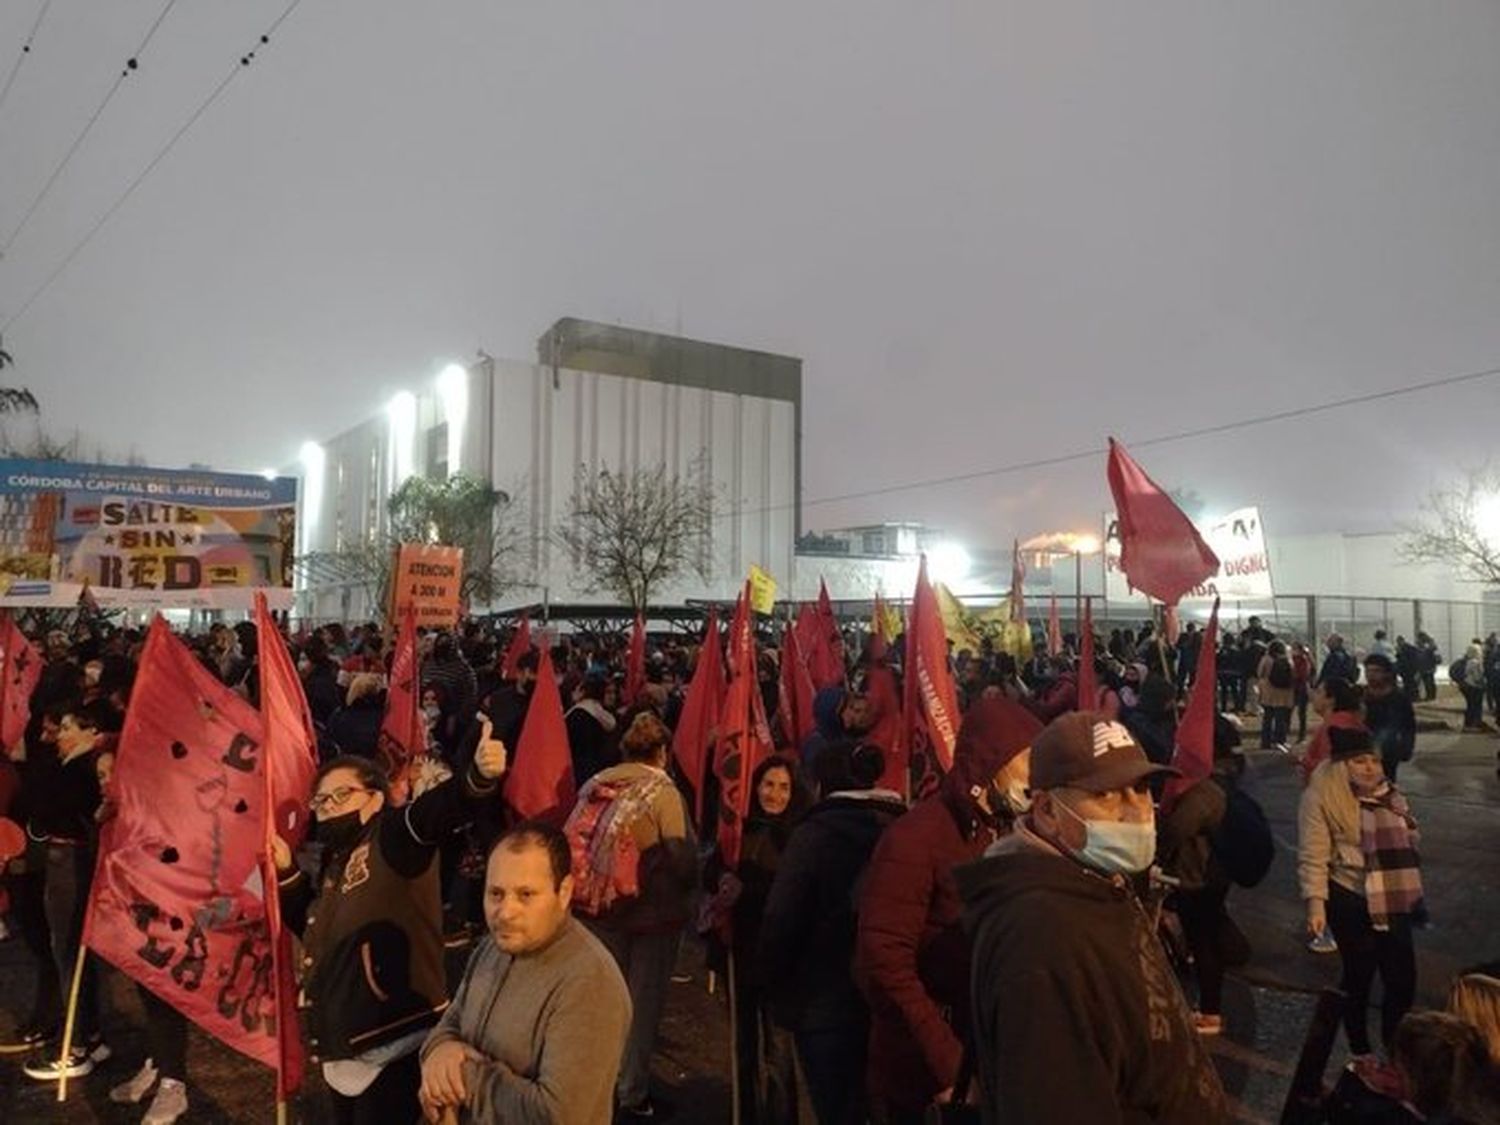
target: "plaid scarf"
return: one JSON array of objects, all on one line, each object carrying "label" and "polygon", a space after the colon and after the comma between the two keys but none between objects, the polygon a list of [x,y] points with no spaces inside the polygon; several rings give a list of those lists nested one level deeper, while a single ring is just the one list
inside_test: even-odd
[{"label": "plaid scarf", "polygon": [[1360,814],[1361,849],[1365,859],[1365,897],[1369,914],[1375,930],[1388,931],[1391,917],[1416,913],[1421,907],[1423,895],[1418,854],[1416,824],[1405,799],[1388,780],[1383,780],[1377,789],[1369,795],[1357,795]]}]

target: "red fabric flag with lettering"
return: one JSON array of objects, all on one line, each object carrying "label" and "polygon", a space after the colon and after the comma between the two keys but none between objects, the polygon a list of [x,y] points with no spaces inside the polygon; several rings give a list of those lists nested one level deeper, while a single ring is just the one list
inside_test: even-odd
[{"label": "red fabric flag with lettering", "polygon": [[1116,506],[1121,547],[1120,566],[1131,586],[1168,605],[1176,605],[1182,596],[1217,573],[1221,562],[1200,536],[1196,528],[1167,493],[1160,489],[1117,441],[1111,437],[1107,475]]},{"label": "red fabric flag with lettering", "polygon": [[644,620],[641,615],[637,613],[628,649],[623,701],[626,706],[633,706],[637,701],[645,682],[646,661]]},{"label": "red fabric flag with lettering", "polygon": [[7,753],[22,740],[31,715],[30,702],[45,663],[40,653],[23,634],[10,615],[6,613],[0,626],[0,752]]},{"label": "red fabric flag with lettering", "polygon": [[1026,613],[1024,594],[1024,580],[1026,572],[1019,548],[1019,539],[1013,541],[1013,562],[1009,600],[1010,606],[1010,620],[1014,622],[1026,622]]},{"label": "red fabric flag with lettering", "polygon": [[1095,711],[1098,706],[1098,687],[1095,660],[1095,645],[1092,616],[1091,598],[1085,597],[1082,620],[1079,627],[1079,657],[1077,673],[1077,688],[1076,711]]},{"label": "red fabric flag with lettering", "polygon": [[[261,714],[265,735],[263,775],[268,813],[266,818],[261,875],[266,886],[277,887],[277,876],[271,846],[273,835],[279,835],[294,852],[309,828],[310,814],[306,804],[314,786],[317,768],[316,738],[302,683],[285,643],[270,615],[264,594],[256,592],[254,612],[261,669],[260,684]],[[283,1101],[300,1087],[305,1066],[296,1016],[296,986],[291,936],[282,925],[279,895],[272,892],[266,899],[268,929],[273,938],[273,978],[276,982],[279,1018],[278,1097]]]},{"label": "red fabric flag with lettering", "polygon": [[815,729],[813,710],[814,686],[802,653],[795,628],[787,627],[783,633],[778,686],[778,721],[783,738],[794,752],[799,754],[804,741]]},{"label": "red fabric flag with lettering", "polygon": [[415,607],[409,603],[401,610],[395,648],[393,652],[383,717],[377,740],[378,753],[396,792],[403,794],[407,788],[409,771],[414,758],[427,752],[427,726],[420,702],[420,657],[416,634]]},{"label": "red fabric flag with lettering", "polygon": [[1047,631],[1048,656],[1055,657],[1062,652],[1063,645],[1059,609],[1056,594],[1053,593],[1050,600]]},{"label": "red fabric flag with lettering", "polygon": [[925,554],[921,560],[906,633],[906,659],[903,708],[906,752],[909,756],[913,798],[926,797],[936,786],[938,779],[951,768],[959,720],[956,690],[948,664],[946,633],[936,595],[927,577]]},{"label": "red fabric flag with lettering", "polygon": [[514,763],[507,773],[504,790],[506,803],[522,818],[547,820],[561,825],[571,810],[576,797],[570,748],[562,703],[549,648],[543,645],[539,650],[537,678],[529,708],[514,753]]},{"label": "red fabric flag with lettering", "polygon": [[682,774],[694,791],[697,823],[702,827],[704,782],[706,776],[709,741],[718,724],[725,693],[723,662],[716,610],[710,609],[695,668],[685,696],[672,743],[672,754]]},{"label": "red fabric flag with lettering", "polygon": [[520,658],[533,647],[528,615],[523,615],[503,656],[501,668],[501,678],[508,681],[514,681],[518,675]]},{"label": "red fabric flag with lettering", "polygon": [[288,1087],[297,1077],[282,1049],[294,1047],[298,1029],[278,1016],[276,960],[268,917],[264,859],[269,827],[263,716],[205,669],[158,615],[150,628],[118,746],[111,785],[115,815],[102,826],[94,880],[82,936],[89,948],[227,1045],[279,1072]]},{"label": "red fabric flag with lettering", "polygon": [[[720,722],[715,767],[720,789],[719,816],[717,838],[722,859],[731,869],[738,864],[744,821],[749,814],[750,781],[758,764],[774,751],[757,677],[753,638],[747,625],[731,629],[729,662],[732,670]],[[741,605],[748,606],[749,586],[741,597]]]},{"label": "red fabric flag with lettering", "polygon": [[1219,601],[1216,597],[1207,628],[1203,635],[1196,668],[1194,682],[1176,732],[1176,744],[1171,764],[1183,773],[1181,778],[1169,778],[1163,790],[1161,805],[1164,814],[1169,812],[1182,793],[1212,772],[1214,734],[1217,715],[1217,662]]}]

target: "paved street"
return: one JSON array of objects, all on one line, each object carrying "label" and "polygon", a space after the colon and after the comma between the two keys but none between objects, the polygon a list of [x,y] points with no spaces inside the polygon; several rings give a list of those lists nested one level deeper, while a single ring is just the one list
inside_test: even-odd
[{"label": "paved street", "polygon": [[[1251,966],[1227,986],[1228,1035],[1215,1046],[1215,1055],[1237,1107],[1237,1121],[1275,1122],[1305,1032],[1314,990],[1336,982],[1339,959],[1306,952],[1294,872],[1295,806],[1300,787],[1288,760],[1277,753],[1251,753],[1250,787],[1264,805],[1278,839],[1279,857],[1264,886],[1232,894],[1230,907],[1256,951]],[[1419,1004],[1441,1004],[1451,975],[1465,966],[1500,956],[1500,780],[1496,775],[1497,737],[1446,732],[1423,733],[1414,762],[1402,768],[1401,781],[1422,823],[1424,874],[1434,925],[1418,935]],[[726,1036],[721,997],[706,993],[699,952],[691,944],[684,954],[684,967],[695,974],[692,983],[673,985],[657,1072],[667,1101],[677,1108],[676,1120],[707,1125],[727,1121]],[[48,1090],[21,1077],[19,1059],[0,1059],[0,1122],[136,1122],[142,1110],[110,1105],[107,1087],[129,1074],[140,1056],[139,1009],[131,987],[110,973],[111,1018],[107,1026],[118,1057],[77,1085],[66,1106],[57,1107]],[[271,1091],[269,1074],[195,1032],[189,1055],[195,1123],[271,1121]],[[8,1028],[15,1012],[25,1007],[29,989],[14,942],[0,945],[0,1028]],[[311,1090],[293,1119],[312,1122],[326,1119],[317,1093]],[[1422,708],[1422,718],[1458,724],[1451,703],[1446,709]],[[1342,1042],[1335,1047],[1333,1066],[1345,1056]]]}]

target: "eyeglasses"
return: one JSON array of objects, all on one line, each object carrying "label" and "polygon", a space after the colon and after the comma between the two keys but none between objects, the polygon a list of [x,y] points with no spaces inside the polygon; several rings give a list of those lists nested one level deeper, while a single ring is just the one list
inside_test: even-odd
[{"label": "eyeglasses", "polygon": [[309,802],[308,808],[315,814],[325,809],[333,807],[342,807],[355,793],[370,793],[372,789],[353,786],[342,786],[328,792],[315,795]]}]

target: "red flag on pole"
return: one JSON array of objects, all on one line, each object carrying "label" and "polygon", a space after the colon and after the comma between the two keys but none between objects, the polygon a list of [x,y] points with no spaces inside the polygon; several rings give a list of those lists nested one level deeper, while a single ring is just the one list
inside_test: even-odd
[{"label": "red flag on pole", "polygon": [[719,720],[725,689],[722,654],[716,612],[710,609],[694,672],[687,691],[673,738],[672,753],[684,777],[695,792],[696,820],[701,825],[703,810],[703,794],[709,742]]},{"label": "red flag on pole", "polygon": [[118,747],[112,781],[115,815],[102,827],[95,876],[83,928],[84,944],[221,1041],[282,1074],[282,1087],[295,1087],[297,1029],[279,1016],[276,957],[268,915],[265,854],[271,828],[268,805],[277,773],[267,770],[264,722],[260,713],[215,678],[172,633],[159,615],[150,628]]},{"label": "red flag on pole", "polygon": [[272,938],[272,967],[276,988],[279,1048],[277,1068],[278,1100],[285,1101],[301,1086],[304,1063],[296,1015],[296,986],[291,938],[282,923],[271,839],[277,835],[295,852],[310,825],[307,801],[313,790],[317,768],[316,738],[302,683],[283,639],[270,615],[264,594],[256,592],[254,610],[260,666],[261,715],[265,734],[263,778],[267,813],[262,855],[262,884],[273,889],[265,898],[268,931]]},{"label": "red flag on pole", "polygon": [[384,713],[377,743],[378,751],[392,784],[393,793],[405,795],[412,759],[427,752],[427,727],[420,703],[420,659],[416,634],[415,607],[408,603],[401,611],[395,648],[393,653]]},{"label": "red flag on pole", "polygon": [[820,591],[813,617],[819,641],[815,647],[804,647],[814,685],[817,690],[843,684],[846,678],[843,639],[825,583],[820,578]]},{"label": "red flag on pole", "polygon": [[562,703],[548,646],[541,646],[539,656],[536,684],[505,784],[505,800],[521,818],[550,820],[560,825],[571,810],[577,794]]},{"label": "red flag on pole", "polygon": [[641,615],[637,613],[629,645],[624,688],[624,702],[626,706],[634,706],[645,683],[645,665],[646,661],[644,620]]},{"label": "red flag on pole", "polygon": [[906,633],[906,660],[903,709],[906,748],[913,777],[912,796],[927,796],[941,775],[951,769],[959,721],[956,691],[948,665],[946,634],[936,596],[928,580],[925,556],[921,560]]},{"label": "red flag on pole", "polygon": [[43,658],[21,631],[10,614],[6,613],[0,626],[0,752],[7,753],[21,741],[30,718],[30,701],[43,669]]},{"label": "red flag on pole", "polygon": [[1055,657],[1063,651],[1063,645],[1059,609],[1055,591],[1051,596],[1049,610],[1047,632],[1047,644],[1049,656]]},{"label": "red flag on pole", "polygon": [[784,737],[794,753],[799,753],[804,741],[815,729],[813,710],[814,686],[799,644],[795,627],[788,627],[783,632],[778,691],[778,720]]},{"label": "red flag on pole", "polygon": [[[731,630],[730,679],[719,727],[716,767],[720,787],[719,820],[717,838],[722,858],[731,869],[738,864],[744,821],[749,811],[750,781],[759,763],[774,752],[757,678],[753,639],[747,627]],[[748,586],[740,601],[748,606]]]},{"label": "red flag on pole", "polygon": [[1192,688],[1176,732],[1176,743],[1172,763],[1183,775],[1178,778],[1169,778],[1164,788],[1161,802],[1163,813],[1169,812],[1180,795],[1212,772],[1214,731],[1217,713],[1217,662],[1219,601],[1216,597],[1208,625],[1203,635]]},{"label": "red flag on pole", "polygon": [[905,748],[901,696],[894,672],[882,658],[872,663],[865,677],[865,691],[872,713],[872,724],[864,737],[865,741],[880,748],[884,759],[884,769],[878,786],[908,797],[911,782],[909,761]]},{"label": "red flag on pole", "polygon": [[1079,664],[1077,672],[1077,694],[1076,709],[1080,711],[1094,711],[1098,706],[1098,689],[1095,662],[1095,647],[1091,605],[1091,598],[1085,596],[1082,619],[1079,628]]},{"label": "red flag on pole", "polygon": [[1010,595],[1010,621],[1025,623],[1026,619],[1024,592],[1025,567],[1020,553],[1018,538],[1013,543],[1013,560]]},{"label": "red flag on pole", "polygon": [[513,681],[517,678],[519,671],[519,661],[532,647],[532,642],[528,615],[523,615],[503,656],[500,675],[504,680]]},{"label": "red flag on pole", "polygon": [[1220,561],[1188,518],[1164,491],[1159,488],[1116,440],[1111,437],[1107,478],[1116,504],[1121,547],[1120,564],[1131,586],[1168,605],[1176,605],[1183,595],[1219,572]]}]

